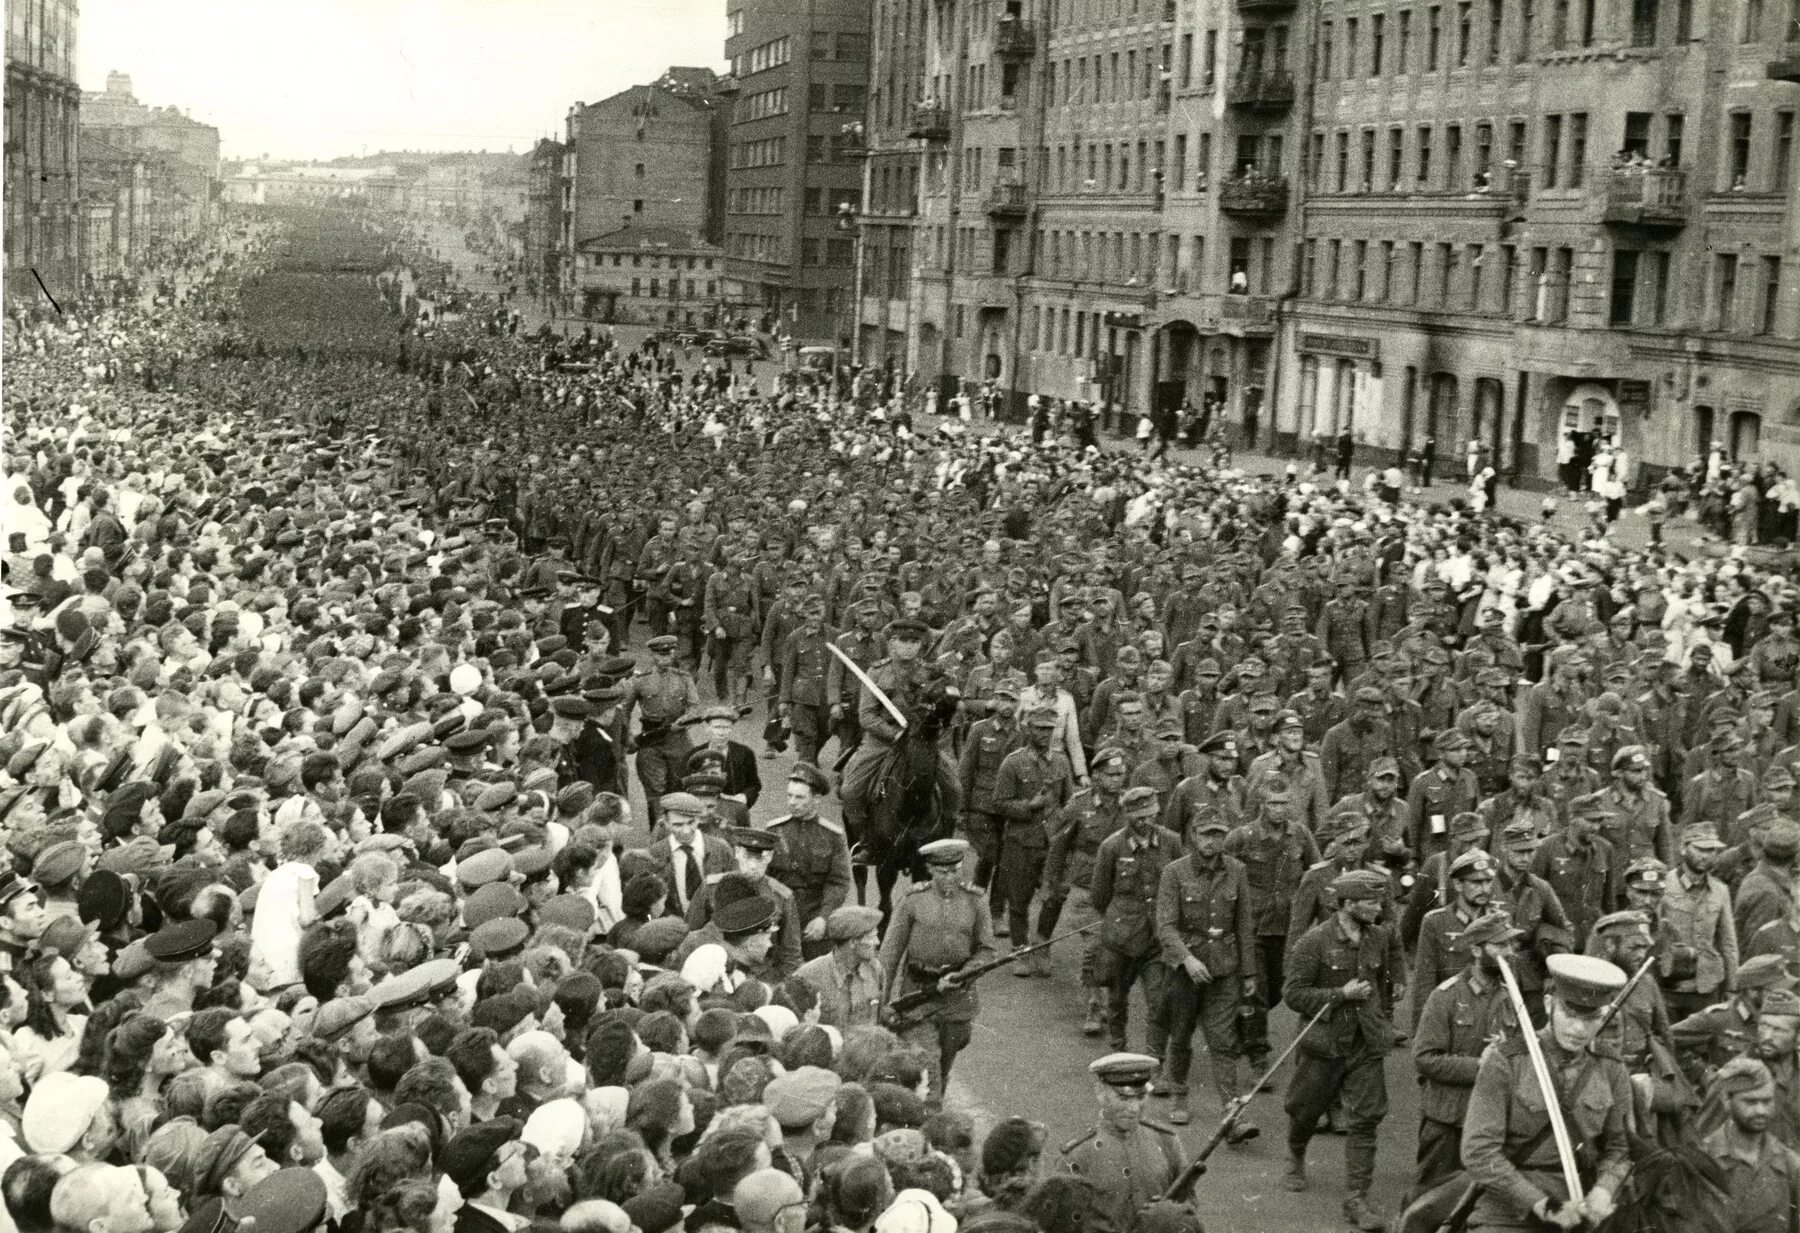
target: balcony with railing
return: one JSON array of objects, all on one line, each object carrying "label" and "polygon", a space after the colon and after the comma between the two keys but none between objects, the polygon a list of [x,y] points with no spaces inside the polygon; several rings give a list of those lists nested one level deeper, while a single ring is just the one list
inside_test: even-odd
[{"label": "balcony with railing", "polygon": [[998,219],[1015,219],[1024,217],[1028,209],[1025,186],[1021,180],[1005,179],[991,185],[985,198],[985,208],[989,216]]},{"label": "balcony with railing", "polygon": [[948,140],[950,133],[950,116],[947,108],[940,104],[928,102],[914,103],[907,135],[913,138],[920,138],[930,141]]},{"label": "balcony with railing", "polygon": [[1228,85],[1227,100],[1229,105],[1250,110],[1281,110],[1293,105],[1296,91],[1293,75],[1285,70],[1252,67],[1239,70]]},{"label": "balcony with railing", "polygon": [[1262,336],[1272,332],[1274,320],[1273,298],[1266,295],[1253,295],[1232,293],[1219,297],[1219,315],[1223,333],[1241,336]]},{"label": "balcony with railing", "polygon": [[1252,217],[1280,217],[1288,209],[1289,185],[1286,177],[1255,173],[1226,180],[1219,185],[1219,206],[1222,211],[1229,214]]},{"label": "balcony with railing", "polygon": [[1603,203],[1603,219],[1606,223],[1656,228],[1681,228],[1687,223],[1687,191],[1686,172],[1678,168],[1645,166],[1612,168],[1604,172],[1600,184]]},{"label": "balcony with railing", "polygon": [[1035,33],[1029,24],[1015,19],[1004,18],[997,24],[994,43],[995,54],[1003,59],[1018,60],[1029,60],[1036,52]]},{"label": "balcony with railing", "polygon": [[1794,83],[1800,83],[1800,40],[1794,40],[1784,45],[1780,56],[1767,64],[1767,75],[1770,80]]}]

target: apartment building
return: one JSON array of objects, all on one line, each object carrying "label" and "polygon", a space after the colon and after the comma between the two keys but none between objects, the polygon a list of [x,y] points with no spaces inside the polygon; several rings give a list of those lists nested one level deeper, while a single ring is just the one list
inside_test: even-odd
[{"label": "apartment building", "polygon": [[[1392,457],[1432,436],[1445,456],[1480,440],[1508,474],[1548,480],[1566,431],[1617,437],[1648,480],[1718,438],[1741,456],[1800,456],[1800,251],[1793,144],[1800,94],[1800,6],[1788,0],[1149,0],[877,0],[876,60],[887,54],[889,24],[912,13],[924,55],[915,80],[911,142],[919,171],[905,353],[909,369],[948,382],[995,380],[1018,401],[1031,392],[1145,408],[1210,404],[1264,448],[1288,449],[1348,426],[1369,462]],[[861,344],[893,353],[893,298],[863,297]],[[904,163],[899,135],[876,124],[883,148],[870,171]]]}]

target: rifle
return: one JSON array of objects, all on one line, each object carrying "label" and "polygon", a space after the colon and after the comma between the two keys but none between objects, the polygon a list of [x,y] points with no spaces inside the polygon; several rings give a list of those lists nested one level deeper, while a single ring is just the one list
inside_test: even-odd
[{"label": "rifle", "polygon": [[1161,1197],[1165,1201],[1181,1201],[1206,1169],[1206,1160],[1228,1138],[1252,1097],[1268,1083],[1297,1047],[1304,1035],[1337,1004],[1329,1003],[1320,1007],[1264,1072],[1248,1089],[1249,1094],[1235,1097],[1226,1104],[1222,1118],[1212,1135],[1183,1172],[1174,1179]]},{"label": "rifle", "polygon": [[[961,972],[954,977],[953,986],[960,987],[969,984],[988,973],[1010,965],[1023,957],[1049,947],[1058,942],[1087,933],[1102,924],[1104,920],[1098,919],[1080,928],[1071,930],[1028,946],[1016,948],[1008,953]],[[943,996],[934,984],[914,990],[896,999],[886,1008],[889,1019],[904,1021],[911,1013]]]},{"label": "rifle", "polygon": [[[705,715],[689,713],[669,721],[641,726],[636,743],[640,748],[647,743],[659,741],[675,730],[705,722]],[[734,708],[740,718],[750,714],[759,703],[746,703]]]}]

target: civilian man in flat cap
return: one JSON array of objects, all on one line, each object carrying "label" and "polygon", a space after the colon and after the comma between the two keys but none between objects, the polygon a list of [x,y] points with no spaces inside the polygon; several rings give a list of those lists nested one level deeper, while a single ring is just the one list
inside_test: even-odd
[{"label": "civilian man in flat cap", "polygon": [[1389,887],[1387,879],[1374,871],[1354,870],[1341,875],[1332,888],[1339,905],[1334,917],[1313,927],[1295,944],[1288,959],[1283,999],[1304,1021],[1325,1007],[1330,1009],[1302,1040],[1287,1098],[1289,1164],[1284,1180],[1291,1191],[1306,1188],[1305,1154],[1320,1121],[1335,1100],[1341,1100],[1346,1135],[1345,1158],[1347,1192],[1342,1211],[1349,1224],[1365,1230],[1383,1229],[1386,1222],[1368,1204],[1367,1193],[1372,1181],[1378,1128],[1386,1114],[1385,1057],[1400,1037],[1392,1025],[1392,1003],[1404,997],[1403,957],[1394,928],[1378,923]]},{"label": "civilian man in flat cap", "polygon": [[1102,1194],[1102,1208],[1117,1230],[1133,1229],[1139,1210],[1161,1197],[1186,1167],[1187,1155],[1174,1128],[1143,1118],[1144,1103],[1151,1080],[1160,1066],[1155,1056],[1118,1051],[1099,1058],[1088,1066],[1100,1112],[1098,1124],[1060,1149],[1064,1169],[1095,1184]]},{"label": "civilian man in flat cap", "polygon": [[813,1065],[802,1065],[772,1079],[764,1090],[761,1102],[782,1129],[783,1146],[810,1178],[815,1175],[814,1154],[817,1148],[830,1140],[837,1093],[842,1086],[842,1079],[831,1070]]},{"label": "civilian man in flat cap", "polygon": [[792,891],[801,925],[801,949],[807,959],[822,957],[831,946],[825,935],[828,916],[847,901],[852,885],[850,854],[842,823],[823,815],[820,808],[830,789],[829,780],[821,769],[807,761],[796,762],[787,783],[788,812],[766,824],[777,842],[769,873]]},{"label": "civilian man in flat cap", "polygon": [[671,914],[684,916],[703,893],[708,879],[737,868],[730,844],[720,836],[704,832],[699,825],[705,808],[698,798],[687,792],[665,794],[660,803],[665,834],[653,837],[648,853],[653,863],[651,871],[661,877],[670,892],[667,908]]},{"label": "civilian man in flat cap", "polygon": [[885,1004],[903,992],[933,987],[942,995],[925,1008],[917,1024],[931,1028],[939,1046],[931,1077],[932,1098],[940,1102],[956,1055],[969,1044],[979,1000],[974,986],[960,981],[962,972],[993,959],[995,952],[993,928],[984,894],[961,880],[960,869],[971,848],[965,840],[945,839],[921,845],[920,852],[931,874],[928,883],[915,887],[897,902],[880,950]]},{"label": "civilian man in flat cap", "polygon": [[820,1008],[819,1022],[843,1030],[878,1023],[882,1002],[882,977],[878,962],[880,913],[877,908],[846,904],[834,910],[826,920],[825,939],[830,948],[826,953],[803,963],[795,975],[818,992]]},{"label": "civilian man in flat cap", "polygon": [[1552,955],[1548,961],[1550,985],[1546,997],[1548,1024],[1536,1032],[1566,1123],[1586,1147],[1579,1157],[1584,1198],[1574,1202],[1566,1190],[1556,1145],[1547,1128],[1546,1100],[1522,1037],[1511,1035],[1481,1056],[1462,1134],[1462,1160],[1472,1180],[1484,1187],[1467,1226],[1473,1231],[1551,1226],[1570,1230],[1585,1222],[1595,1225],[1612,1213],[1614,1197],[1629,1168],[1630,1079],[1624,1063],[1604,1050],[1590,1049],[1610,1001],[1625,987],[1626,973],[1607,961],[1580,955]]},{"label": "civilian man in flat cap", "polygon": [[741,886],[769,904],[775,926],[774,947],[765,963],[752,974],[774,984],[796,971],[802,960],[800,919],[793,890],[768,874],[778,841],[774,833],[750,827],[721,828],[720,837],[731,844],[736,867],[734,875],[714,875],[684,915],[691,930],[703,930],[719,907],[719,891],[727,876],[734,878],[730,888]]},{"label": "civilian man in flat cap", "polygon": [[692,674],[674,663],[678,640],[673,634],[659,634],[645,643],[652,662],[648,667],[638,667],[625,683],[620,709],[627,728],[634,709],[641,711],[642,725],[636,740],[636,769],[644,790],[652,826],[662,815],[661,798],[679,784],[690,748],[687,731],[679,721],[700,709],[700,697]]},{"label": "civilian man in flat cap", "polygon": [[1464,969],[1430,989],[1415,1024],[1412,1052],[1421,1087],[1418,1167],[1412,1197],[1416,1198],[1460,1171],[1461,1126],[1482,1053],[1505,1034],[1516,1030],[1516,1019],[1503,983],[1498,963],[1515,961],[1514,943],[1523,935],[1501,911],[1480,916],[1462,926],[1460,941],[1468,959]]}]

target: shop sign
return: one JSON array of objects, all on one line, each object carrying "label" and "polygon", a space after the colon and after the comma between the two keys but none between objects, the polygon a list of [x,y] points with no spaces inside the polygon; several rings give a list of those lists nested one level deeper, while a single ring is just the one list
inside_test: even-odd
[{"label": "shop sign", "polygon": [[1298,339],[1298,350],[1302,352],[1371,360],[1379,360],[1379,340],[1348,335],[1302,332]]}]

